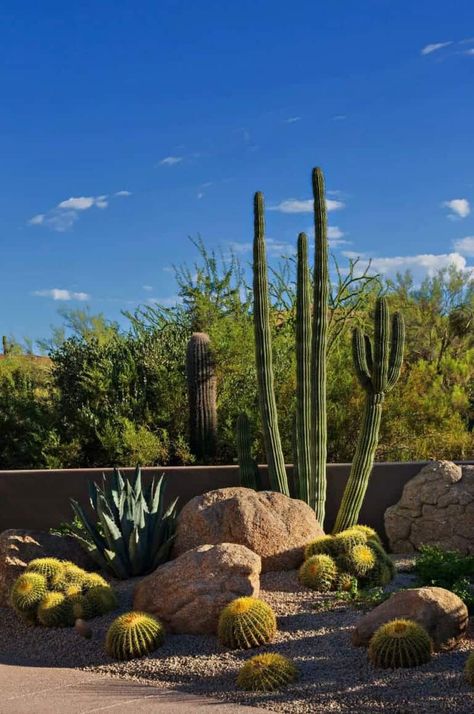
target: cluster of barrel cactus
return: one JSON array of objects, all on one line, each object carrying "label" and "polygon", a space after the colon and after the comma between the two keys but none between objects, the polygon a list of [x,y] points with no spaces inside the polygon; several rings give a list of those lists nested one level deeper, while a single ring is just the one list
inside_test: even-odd
[{"label": "cluster of barrel cactus", "polygon": [[[306,233],[299,233],[297,247],[296,344],[296,403],[293,463],[293,487],[290,491],[280,436],[274,386],[269,293],[265,240],[264,199],[261,193],[256,193],[254,199],[253,277],[255,350],[260,411],[271,489],[303,500],[313,508],[320,523],[324,524],[326,493],[327,416],[326,399],[326,381],[329,314],[329,256],[324,179],[321,169],[315,168],[312,174],[314,206],[315,253],[312,294]],[[404,344],[404,325],[402,316],[396,312],[391,323],[386,299],[382,296],[376,300],[373,341],[357,327],[353,333],[353,356],[356,374],[366,394],[365,409],[354,459],[337,518],[334,531],[338,532],[356,524],[368,484],[377,446],[384,398],[397,382],[402,364]],[[240,447],[241,474],[247,474]],[[248,449],[243,454],[248,464],[250,456]]]},{"label": "cluster of barrel cactus", "polygon": [[337,590],[350,590],[355,586],[366,588],[387,585],[395,576],[395,568],[392,560],[385,551],[377,533],[368,526],[357,525],[333,535],[321,536],[308,544],[305,550],[305,560],[300,569],[299,574],[300,581],[309,588],[322,592]]},{"label": "cluster of barrel cactus", "polygon": [[154,651],[163,643],[165,635],[164,627],[158,619],[148,613],[137,611],[132,611],[123,614],[116,618],[109,627],[106,637],[105,647],[108,655],[116,660],[128,660],[137,657],[141,657]]},{"label": "cluster of barrel cactus", "polygon": [[114,610],[117,606],[117,599],[113,589],[106,580],[96,573],[87,572],[71,562],[52,558],[39,558],[31,561],[25,570],[14,582],[10,596],[12,606],[21,618],[26,622],[33,625],[39,624],[49,627],[60,627],[73,626],[77,619],[88,620]]}]

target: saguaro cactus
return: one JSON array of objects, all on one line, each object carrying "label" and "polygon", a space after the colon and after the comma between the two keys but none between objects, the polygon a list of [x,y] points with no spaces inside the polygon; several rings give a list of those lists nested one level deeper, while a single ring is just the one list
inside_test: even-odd
[{"label": "saguaro cactus", "polygon": [[249,419],[245,413],[240,413],[237,419],[235,428],[236,436],[236,442],[239,467],[239,477],[241,486],[258,490],[260,486],[259,472],[257,464],[251,454],[251,440]]},{"label": "saguaro cactus", "polygon": [[324,177],[320,168],[314,168],[312,174],[314,205],[315,247],[313,312],[312,347],[312,380],[311,384],[312,416],[312,486],[309,496],[309,504],[314,508],[318,521],[323,525],[325,516],[326,486],[327,434],[326,385],[329,284],[328,251],[326,205],[324,187]]},{"label": "saguaro cactus", "polygon": [[288,483],[280,437],[274,387],[271,334],[269,310],[268,282],[264,230],[264,201],[262,193],[256,192],[254,199],[254,223],[253,268],[254,320],[256,364],[260,409],[262,421],[264,441],[267,458],[270,483],[273,490],[289,495]]},{"label": "saguaro cactus", "polygon": [[216,386],[216,378],[214,362],[210,346],[210,337],[205,333],[197,332],[192,334],[187,346],[186,366],[189,406],[190,444],[192,453],[200,460],[206,461],[215,454],[217,429]]},{"label": "saguaro cactus", "polygon": [[297,278],[296,311],[296,411],[294,442],[294,484],[295,496],[309,504],[311,495],[314,491],[312,480],[312,469],[311,450],[312,446],[311,401],[311,290],[308,260],[308,241],[305,233],[300,233],[298,237],[297,250]]},{"label": "saguaro cactus", "polygon": [[354,330],[352,343],[354,364],[359,381],[366,393],[364,415],[355,455],[334,528],[334,532],[338,532],[356,524],[367,488],[377,446],[383,406],[385,396],[395,385],[399,377],[403,359],[405,329],[402,315],[398,312],[393,315],[390,336],[390,317],[386,299],[382,297],[377,300],[375,309],[374,338],[373,351],[370,339],[359,327]]}]

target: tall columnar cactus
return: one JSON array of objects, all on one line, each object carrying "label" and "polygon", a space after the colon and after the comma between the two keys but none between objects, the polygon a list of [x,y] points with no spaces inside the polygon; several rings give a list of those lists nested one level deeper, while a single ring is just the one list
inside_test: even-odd
[{"label": "tall columnar cactus", "polygon": [[279,431],[277,410],[274,389],[271,334],[269,307],[268,282],[264,230],[264,201],[262,193],[256,192],[254,199],[254,223],[253,268],[254,319],[256,363],[260,407],[263,429],[264,442],[268,465],[269,476],[271,488],[284,494],[289,495],[288,483]]},{"label": "tall columnar cactus", "polygon": [[297,250],[297,274],[296,319],[296,410],[294,468],[297,476],[296,483],[296,497],[308,503],[313,496],[311,449],[312,442],[311,405],[311,288],[308,261],[308,241],[305,233],[300,233],[298,237]]},{"label": "tall columnar cactus", "polygon": [[188,387],[190,435],[191,452],[200,460],[206,461],[215,455],[217,429],[216,386],[216,378],[215,367],[211,349],[209,336],[205,333],[197,332],[190,337],[187,349],[186,368]]},{"label": "tall columnar cactus", "polygon": [[355,455],[334,528],[334,532],[338,532],[356,524],[367,488],[377,446],[384,399],[386,394],[395,386],[400,374],[403,358],[405,331],[403,317],[398,313],[393,314],[391,332],[389,311],[386,299],[382,297],[376,301],[373,350],[370,338],[357,327],[353,333],[353,356],[356,372],[360,383],[366,393],[364,415]]},{"label": "tall columnar cactus", "polygon": [[312,379],[311,383],[312,417],[312,487],[309,496],[309,503],[314,509],[319,523],[324,524],[326,493],[327,426],[326,391],[329,282],[326,204],[324,190],[324,177],[320,168],[314,168],[312,174],[314,205],[315,245],[314,280],[313,311],[312,346]]},{"label": "tall columnar cactus", "polygon": [[237,419],[235,431],[236,435],[236,442],[239,467],[239,478],[241,486],[258,490],[260,485],[258,466],[251,453],[251,444],[250,423],[246,413],[240,413]]}]

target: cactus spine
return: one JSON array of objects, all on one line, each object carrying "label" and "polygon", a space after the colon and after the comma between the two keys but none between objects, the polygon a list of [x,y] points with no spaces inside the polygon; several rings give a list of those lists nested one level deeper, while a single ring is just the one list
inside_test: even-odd
[{"label": "cactus spine", "polygon": [[314,206],[315,244],[313,315],[312,346],[312,378],[311,387],[312,409],[312,467],[313,471],[312,480],[313,487],[310,494],[310,505],[314,508],[318,521],[323,525],[325,514],[326,485],[327,431],[326,386],[329,285],[327,226],[326,205],[324,191],[324,177],[320,168],[314,168],[312,175]]},{"label": "cactus spine", "polygon": [[209,336],[205,333],[195,331],[188,342],[186,361],[186,368],[188,387],[191,450],[198,459],[205,461],[214,456],[216,447],[217,425],[216,390],[216,378],[214,361],[212,355]]},{"label": "cactus spine", "polygon": [[356,524],[368,484],[377,446],[384,399],[386,394],[394,387],[400,374],[403,357],[405,331],[403,318],[400,313],[394,313],[392,320],[392,328],[390,337],[390,318],[386,299],[382,297],[377,299],[375,311],[374,338],[373,350],[370,339],[357,327],[353,333],[353,356],[356,372],[360,383],[366,394],[364,415],[355,455],[334,528],[335,533]]},{"label": "cactus spine", "polygon": [[305,233],[300,233],[298,237],[297,250],[297,282],[296,305],[296,421],[294,467],[296,471],[295,486],[296,493],[294,495],[309,504],[313,505],[310,500],[312,488],[311,433],[311,290],[308,260],[308,241]]},{"label": "cactus spine", "polygon": [[251,446],[250,425],[248,417],[245,413],[240,413],[236,422],[236,442],[239,467],[239,478],[241,486],[258,490],[260,486],[259,473],[257,464],[251,454]]},{"label": "cactus spine", "polygon": [[254,199],[254,223],[253,268],[254,319],[256,363],[260,409],[262,421],[264,441],[268,464],[268,469],[271,488],[284,494],[289,495],[288,483],[283,452],[279,433],[278,418],[274,389],[274,384],[271,335],[269,308],[268,284],[264,230],[264,201],[262,193],[256,192]]}]

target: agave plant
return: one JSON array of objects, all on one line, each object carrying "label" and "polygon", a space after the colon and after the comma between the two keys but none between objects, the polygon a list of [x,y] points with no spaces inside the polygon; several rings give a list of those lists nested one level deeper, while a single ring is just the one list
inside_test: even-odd
[{"label": "agave plant", "polygon": [[118,469],[114,469],[111,479],[106,477],[104,473],[102,487],[95,483],[89,482],[89,497],[91,508],[98,517],[95,526],[89,519],[77,501],[71,499],[71,504],[75,514],[80,522],[81,528],[72,527],[72,534],[100,567],[108,571],[115,577],[123,579],[151,572],[168,559],[175,531],[177,498],[165,510],[164,501],[165,478],[164,474],[146,489],[142,487],[141,468],[137,467],[132,478],[124,478]]}]

